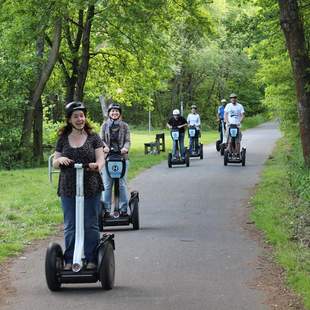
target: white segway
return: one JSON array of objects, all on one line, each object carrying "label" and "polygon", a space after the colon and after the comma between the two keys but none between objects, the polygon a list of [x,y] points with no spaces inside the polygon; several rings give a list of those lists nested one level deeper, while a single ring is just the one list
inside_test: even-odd
[{"label": "white segway", "polygon": [[[63,283],[93,283],[100,281],[103,289],[107,290],[112,289],[114,285],[115,271],[114,251],[115,247],[113,234],[103,234],[97,247],[97,260],[98,264],[96,269],[90,270],[86,269],[84,257],[84,190],[83,179],[84,169],[89,165],[78,164],[74,164],[74,167],[69,165],[68,169],[76,169],[76,216],[75,243],[72,270],[64,270],[64,258],[62,249],[60,245],[56,243],[50,243],[49,247],[47,248],[45,262],[45,275],[48,288],[52,291],[58,291]],[[53,173],[51,168],[48,173]],[[48,160],[51,161],[52,157]]]}]

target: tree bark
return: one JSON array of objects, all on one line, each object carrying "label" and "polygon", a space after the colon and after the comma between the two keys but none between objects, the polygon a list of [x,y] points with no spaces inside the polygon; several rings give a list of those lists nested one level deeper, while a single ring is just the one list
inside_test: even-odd
[{"label": "tree bark", "polygon": [[[34,111],[33,134],[33,157],[34,161],[38,164],[43,161],[43,146],[42,148],[43,140],[43,110],[41,97],[35,102]],[[40,61],[37,72],[38,78],[40,78],[40,73],[42,70],[42,66],[44,54],[44,32],[42,35],[38,37],[37,42],[37,56],[39,57]]]},{"label": "tree bark", "polygon": [[33,157],[35,164],[39,164],[43,162],[43,107],[41,97],[40,97],[38,101],[36,103],[34,114],[33,136]]},{"label": "tree bark", "polygon": [[291,61],[295,81],[298,104],[298,108],[300,132],[303,151],[304,160],[307,167],[310,167],[310,63],[309,52],[306,47],[306,43],[303,22],[299,13],[298,0],[278,0],[280,11],[280,24],[285,36],[287,47]]},{"label": "tree bark", "polygon": [[43,66],[38,78],[33,89],[30,94],[30,98],[28,104],[24,113],[24,117],[23,128],[20,143],[20,147],[26,147],[30,145],[31,133],[32,128],[33,124],[34,114],[34,110],[39,100],[40,100],[46,84],[51,74],[55,64],[57,60],[61,39],[61,19],[57,19],[55,26],[54,35],[52,47],[50,51],[47,63]]},{"label": "tree bark", "polygon": [[78,67],[78,72],[76,89],[75,98],[78,101],[83,101],[85,83],[86,81],[89,65],[90,53],[90,37],[92,22],[94,15],[95,8],[94,5],[90,5],[88,8],[87,16],[83,30],[82,39],[82,56],[79,68]]}]

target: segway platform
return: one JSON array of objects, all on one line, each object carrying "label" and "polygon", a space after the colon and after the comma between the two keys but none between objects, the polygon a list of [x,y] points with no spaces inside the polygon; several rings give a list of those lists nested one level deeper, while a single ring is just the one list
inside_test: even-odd
[{"label": "segway platform", "polygon": [[190,163],[190,160],[189,153],[187,150],[186,153],[184,160],[182,157],[173,158],[171,153],[168,154],[168,167],[171,168],[172,168],[173,165],[186,165],[186,167],[189,167]]},{"label": "segway platform", "polygon": [[245,167],[246,155],[246,149],[244,148],[243,147],[240,153],[240,156],[238,157],[234,154],[230,153],[227,149],[224,153],[224,164],[226,167],[228,163],[239,164],[241,163],[243,167],[244,165]]}]

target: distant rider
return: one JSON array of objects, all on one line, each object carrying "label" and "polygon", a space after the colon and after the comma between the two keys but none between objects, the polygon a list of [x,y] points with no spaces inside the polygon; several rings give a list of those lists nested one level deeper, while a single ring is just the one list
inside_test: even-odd
[{"label": "distant rider", "polygon": [[227,104],[224,111],[225,111],[224,116],[224,120],[227,126],[228,145],[227,149],[228,148],[229,152],[232,152],[230,141],[229,133],[229,129],[231,125],[237,125],[239,129],[239,131],[238,135],[236,139],[236,146],[237,156],[240,157],[240,147],[242,136],[241,130],[240,130],[242,119],[243,121],[245,110],[244,112],[244,107],[239,103],[237,101],[237,95],[233,93],[230,96],[230,98],[231,102]]},{"label": "distant rider", "polygon": [[220,138],[223,143],[224,136],[223,138],[222,124],[224,126],[224,130],[226,129],[226,125],[224,121],[224,114],[225,106],[227,102],[226,99],[222,99],[221,101],[221,105],[218,107],[217,114],[217,120],[219,125],[218,126],[218,130],[220,133]]},{"label": "distant rider", "polygon": [[191,107],[191,113],[188,114],[187,118],[187,122],[189,127],[195,127],[197,131],[197,133],[196,137],[189,137],[190,139],[190,151],[191,153],[194,139],[198,139],[199,136],[200,138],[200,127],[201,125],[200,116],[197,112],[197,106],[193,104]]},{"label": "distant rider", "polygon": [[[174,115],[168,120],[167,127],[170,129],[178,128],[179,130],[179,141],[180,153],[183,159],[185,158],[184,138],[185,134],[185,127],[187,126],[187,122],[185,118],[184,117],[180,115],[180,111],[178,109],[174,109],[172,114]],[[177,157],[176,148],[177,142],[173,140],[173,150],[172,155],[174,159]]]}]

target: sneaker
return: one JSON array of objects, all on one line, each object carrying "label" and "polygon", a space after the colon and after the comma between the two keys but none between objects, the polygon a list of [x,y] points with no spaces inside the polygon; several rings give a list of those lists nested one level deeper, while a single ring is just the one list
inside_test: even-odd
[{"label": "sneaker", "polygon": [[64,267],[64,271],[65,269],[67,271],[72,270],[72,264],[70,263],[66,263]]},{"label": "sneaker", "polygon": [[123,217],[127,217],[128,215],[127,211],[121,211],[120,216]]},{"label": "sneaker", "polygon": [[86,266],[86,269],[89,270],[95,269],[97,266],[96,264],[92,262],[88,262]]},{"label": "sneaker", "polygon": [[104,218],[108,219],[106,218],[111,218],[111,214],[110,211],[105,211],[104,216]]}]

